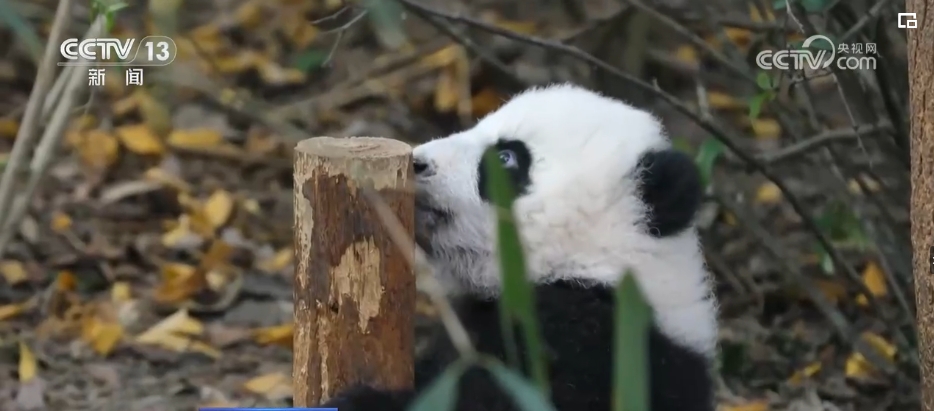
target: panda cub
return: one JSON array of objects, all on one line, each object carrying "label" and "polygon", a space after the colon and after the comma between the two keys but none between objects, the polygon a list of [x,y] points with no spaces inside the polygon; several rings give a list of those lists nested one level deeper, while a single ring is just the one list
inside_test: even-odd
[{"label": "panda cub", "polygon": [[[526,255],[529,280],[535,284],[537,315],[546,350],[553,405],[560,411],[610,410],[614,328],[614,286],[627,268],[631,268],[655,314],[648,341],[651,410],[706,411],[714,410],[712,366],[717,346],[717,308],[693,222],[702,195],[700,177],[690,157],[674,150],[655,116],[624,103],[569,84],[526,90],[468,130],[416,146],[413,157],[416,180],[416,239],[433,264],[438,279],[450,292],[459,316],[478,350],[506,361],[498,311],[500,279],[496,249],[495,219],[486,192],[486,173],[481,161],[484,151],[493,146],[518,191],[514,211]],[[322,405],[343,411],[402,410],[459,355],[445,335],[440,337],[416,361],[414,391],[387,391],[362,384],[343,391]],[[456,410],[501,411],[518,409],[484,370],[476,369],[462,376]]]}]

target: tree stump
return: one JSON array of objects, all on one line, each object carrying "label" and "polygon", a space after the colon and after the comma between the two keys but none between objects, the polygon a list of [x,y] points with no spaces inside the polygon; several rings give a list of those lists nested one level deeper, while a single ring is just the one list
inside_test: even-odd
[{"label": "tree stump", "polygon": [[907,0],[906,12],[917,13],[917,27],[907,28],[908,68],[910,91],[910,123],[911,195],[910,204],[911,238],[913,253],[913,270],[917,315],[921,381],[922,411],[934,411],[934,277],[934,237],[934,149],[934,13],[927,15],[926,10],[934,10],[934,0]]},{"label": "tree stump", "polygon": [[413,361],[413,321],[416,294],[415,281],[409,258],[414,252],[394,243],[374,207],[360,190],[368,186],[379,194],[404,227],[409,238],[414,238],[414,191],[410,183],[412,173],[411,146],[400,141],[378,138],[341,138],[319,137],[298,142],[294,156],[294,244],[296,261],[294,299],[295,323],[293,369],[294,407],[314,407],[358,381],[390,389],[411,387],[414,378]]}]

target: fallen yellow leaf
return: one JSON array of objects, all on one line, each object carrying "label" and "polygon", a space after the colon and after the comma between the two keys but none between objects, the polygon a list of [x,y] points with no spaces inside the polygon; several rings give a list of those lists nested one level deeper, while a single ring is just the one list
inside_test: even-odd
[{"label": "fallen yellow leaf", "polygon": [[201,239],[200,235],[191,230],[190,218],[186,215],[181,215],[176,225],[161,236],[161,241],[164,246],[168,248],[174,248],[187,241],[192,241],[192,243],[200,243]]},{"label": "fallen yellow leaf", "polygon": [[818,373],[822,368],[822,364],[819,362],[814,362],[797,371],[788,379],[791,384],[799,384],[804,380]]},{"label": "fallen yellow leaf", "polygon": [[264,17],[263,8],[258,1],[249,1],[244,3],[237,8],[234,15],[237,22],[242,28],[247,30],[256,28],[263,24],[265,19]]},{"label": "fallen yellow leaf", "polygon": [[291,264],[294,256],[294,251],[291,247],[287,247],[280,250],[273,256],[259,263],[257,266],[260,270],[272,273],[281,271]]},{"label": "fallen yellow leaf", "polygon": [[261,210],[261,207],[258,201],[255,199],[249,198],[251,199],[244,199],[241,203],[241,208],[252,214],[259,214]]},{"label": "fallen yellow leaf", "polygon": [[746,109],[747,104],[726,93],[715,91],[710,91],[707,93],[709,106],[713,109],[722,110],[727,110]]},{"label": "fallen yellow leaf", "polygon": [[238,408],[239,404],[233,402],[222,400],[214,400],[199,405],[199,409],[204,408]]},{"label": "fallen yellow leaf", "polygon": [[534,34],[538,27],[538,23],[533,21],[515,21],[498,19],[493,23],[499,27],[516,33],[525,34]]},{"label": "fallen yellow leaf", "polygon": [[71,228],[72,222],[71,218],[66,214],[59,211],[55,211],[52,217],[51,226],[52,230],[58,233],[61,233]]},{"label": "fallen yellow leaf", "polygon": [[172,128],[172,123],[171,114],[168,107],[151,94],[144,88],[137,88],[134,93],[139,104],[138,110],[144,122],[157,137],[163,137],[167,135]]},{"label": "fallen yellow leaf", "polygon": [[82,331],[81,336],[82,340],[89,344],[94,351],[100,355],[105,356],[111,353],[123,336],[123,327],[117,323],[106,321],[93,315],[87,315],[82,322]]},{"label": "fallen yellow leaf", "polygon": [[139,106],[139,101],[136,96],[136,94],[132,94],[128,96],[118,100],[114,102],[111,109],[115,117],[123,117],[136,110]]},{"label": "fallen yellow leaf", "polygon": [[300,84],[305,82],[307,77],[305,73],[299,69],[288,67],[284,67],[273,61],[262,60],[257,63],[256,67],[264,83],[271,85],[277,85]]},{"label": "fallen yellow leaf", "polygon": [[224,268],[231,255],[233,249],[227,242],[220,240],[214,240],[202,259],[199,265],[199,269],[206,271],[217,269]]},{"label": "fallen yellow leaf", "polygon": [[231,56],[222,56],[217,58],[212,65],[212,70],[215,70],[221,74],[232,74],[241,73],[249,69],[255,68],[258,64],[267,60],[255,52],[249,51],[245,51]]},{"label": "fallen yellow leaf", "polygon": [[209,128],[196,128],[198,129],[180,130],[174,130],[168,137],[168,142],[171,146],[180,148],[197,149],[213,148],[219,145],[223,142],[223,137],[221,133],[216,130]]},{"label": "fallen yellow leaf", "polygon": [[4,118],[0,118],[0,137],[14,139],[18,133],[19,127],[19,122],[15,120],[11,119]]},{"label": "fallen yellow leaf", "polygon": [[[860,180],[862,180],[864,186],[871,192],[877,192],[880,188],[880,184],[875,180],[866,176],[859,176]],[[856,179],[849,179],[848,182],[848,187],[849,191],[855,194],[863,194],[863,188]]]},{"label": "fallen yellow leaf", "polygon": [[90,114],[83,114],[75,119],[71,124],[71,128],[76,131],[86,131],[97,127],[98,123],[98,119],[94,115]]},{"label": "fallen yellow leaf", "polygon": [[834,304],[847,297],[847,288],[838,282],[831,281],[829,280],[819,279],[815,281],[816,287]]},{"label": "fallen yellow leaf", "polygon": [[782,193],[779,187],[774,182],[766,182],[758,188],[755,199],[755,202],[761,204],[773,204],[778,202],[782,198]]},{"label": "fallen yellow leaf", "polygon": [[863,378],[871,375],[873,371],[873,367],[866,359],[863,355],[857,352],[853,352],[847,359],[845,365],[845,376],[851,378]]},{"label": "fallen yellow leaf", "polygon": [[245,382],[243,388],[252,393],[262,395],[268,398],[276,398],[292,396],[292,378],[280,372],[271,373],[256,377]]},{"label": "fallen yellow leaf", "polygon": [[224,225],[229,219],[232,214],[234,207],[234,198],[229,192],[222,190],[215,190],[212,194],[205,202],[203,210],[213,228],[216,229]]},{"label": "fallen yellow leaf", "polygon": [[434,97],[434,107],[440,112],[445,113],[453,111],[458,105],[460,98],[460,93],[461,87],[457,78],[456,66],[452,65],[442,69],[436,83]]},{"label": "fallen yellow leaf", "polygon": [[[749,6],[749,14],[751,21],[756,22],[763,22],[763,17],[758,8],[753,2],[750,2],[748,8]],[[765,7],[765,21],[774,21],[775,17],[771,10]]]},{"label": "fallen yellow leaf", "polygon": [[431,68],[440,68],[452,65],[456,60],[462,56],[461,45],[453,43],[443,48],[442,48],[437,51],[426,56],[419,63]]},{"label": "fallen yellow leaf", "polygon": [[221,352],[215,348],[201,341],[199,341],[187,336],[169,333],[152,336],[148,338],[146,344],[155,345],[162,347],[166,349],[178,352],[196,352],[201,353],[215,359],[221,357]]},{"label": "fallen yellow leaf", "polygon": [[191,188],[189,184],[180,178],[170,174],[163,169],[158,167],[154,167],[147,170],[144,175],[146,180],[157,182],[180,192],[190,192]]},{"label": "fallen yellow leaf", "polygon": [[187,309],[180,309],[153,326],[148,330],[136,337],[138,342],[145,343],[158,339],[158,335],[170,333],[200,336],[204,330],[203,324],[199,321],[189,315]]},{"label": "fallen yellow leaf", "polygon": [[13,260],[7,260],[0,262],[0,275],[2,275],[8,285],[16,285],[28,280],[28,274],[24,266],[21,262]]},{"label": "fallen yellow leaf", "polygon": [[493,87],[486,87],[472,97],[471,104],[473,112],[472,115],[476,118],[481,118],[494,111],[499,108],[503,104],[505,100],[504,96],[500,95]]},{"label": "fallen yellow leaf", "polygon": [[21,314],[26,310],[27,305],[24,302],[19,304],[12,304],[0,305],[0,321],[3,321],[12,318]]},{"label": "fallen yellow leaf", "polygon": [[20,382],[28,382],[37,376],[37,362],[33,353],[25,343],[19,342],[19,363],[18,370]]},{"label": "fallen yellow leaf", "polygon": [[156,301],[170,304],[184,301],[202,289],[206,286],[206,281],[204,273],[189,265],[178,263],[168,263],[162,266],[162,281],[154,292],[153,297]]},{"label": "fallen yellow leaf", "polygon": [[117,129],[116,132],[122,144],[131,152],[142,155],[162,155],[165,151],[165,147],[162,142],[149,126],[145,124],[136,124],[123,126]]},{"label": "fallen yellow leaf", "polygon": [[719,407],[719,411],[766,411],[770,409],[769,403],[763,400],[761,401],[757,401],[749,402],[744,404],[736,405],[724,405]]},{"label": "fallen yellow leaf", "polygon": [[297,49],[302,50],[307,49],[317,37],[321,30],[306,20],[303,14],[299,13],[291,13],[283,17],[283,31],[291,42]]},{"label": "fallen yellow leaf", "polygon": [[761,139],[774,139],[779,137],[781,133],[781,128],[778,122],[772,119],[757,119],[752,121],[751,125],[756,138]]},{"label": "fallen yellow leaf", "polygon": [[699,64],[699,56],[696,50],[692,46],[688,45],[681,45],[676,49],[674,54],[676,60],[686,63],[693,66]]},{"label": "fallen yellow leaf", "polygon": [[101,169],[108,167],[116,162],[119,152],[119,144],[115,136],[101,130],[90,130],[83,133],[80,144],[77,148],[79,156],[85,164],[94,168]]},{"label": "fallen yellow leaf", "polygon": [[[860,353],[854,351],[848,358],[845,365],[845,376],[852,378],[862,378],[870,376],[874,373],[875,367]],[[894,361],[895,354],[897,353],[897,348],[879,335],[869,332],[864,332],[861,337],[871,346],[880,353],[882,357],[890,361]]]},{"label": "fallen yellow leaf", "polygon": [[217,349],[201,341],[196,340],[190,337],[200,335],[204,332],[204,325],[188,315],[187,310],[181,309],[152,327],[148,330],[136,337],[136,341],[141,344],[157,345],[167,349],[179,352],[191,351],[201,353],[213,358],[218,358],[222,355]]},{"label": "fallen yellow leaf", "polygon": [[744,28],[726,27],[724,29],[726,37],[735,44],[741,49],[742,49],[749,45],[751,40],[752,34],[750,30]]},{"label": "fallen yellow leaf", "polygon": [[66,292],[75,290],[77,286],[77,279],[71,271],[63,270],[58,273],[56,280],[56,286],[58,290]]},{"label": "fallen yellow leaf", "polygon": [[275,344],[291,348],[293,343],[294,324],[291,323],[274,326],[261,328],[254,330],[254,337],[257,343],[263,345]]},{"label": "fallen yellow leaf", "polygon": [[[211,238],[215,235],[216,227],[212,221],[216,218],[208,214],[203,206],[196,201],[193,200],[187,204],[189,211],[187,215],[189,228],[198,235],[204,238]],[[181,200],[185,197],[181,194],[179,197],[181,203],[184,205],[187,203]]]},{"label": "fallen yellow leaf", "polygon": [[736,217],[732,212],[728,211],[724,211],[721,216],[723,220],[723,222],[729,226],[733,226],[734,227],[738,225],[738,221]]},{"label": "fallen yellow leaf", "polygon": [[128,301],[132,299],[132,295],[131,288],[129,283],[125,281],[119,281],[114,283],[111,289],[111,300],[114,302],[123,302]]},{"label": "fallen yellow leaf", "polygon": [[893,361],[897,352],[897,348],[882,337],[876,334],[869,332],[864,332],[861,337],[871,346],[884,356],[883,357],[890,361]]},{"label": "fallen yellow leaf", "polygon": [[[217,24],[207,24],[195,28],[189,33],[189,38],[196,43],[199,51],[211,55],[215,55],[225,48],[223,44],[224,39],[222,35],[223,31]],[[178,44],[179,49],[178,56],[182,56],[182,45]]]},{"label": "fallen yellow leaf", "polygon": [[[869,262],[863,271],[862,276],[863,283],[871,294],[875,297],[881,297],[887,295],[887,285],[884,272],[879,265],[874,262]],[[857,304],[864,306],[868,306],[868,298],[863,295],[859,295],[856,300]]]}]

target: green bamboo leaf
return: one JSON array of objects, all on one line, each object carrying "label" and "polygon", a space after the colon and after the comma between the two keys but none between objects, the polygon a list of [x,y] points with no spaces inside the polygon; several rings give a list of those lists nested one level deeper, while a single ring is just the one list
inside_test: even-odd
[{"label": "green bamboo leaf", "polygon": [[35,32],[28,21],[21,15],[16,10],[9,0],[0,0],[0,20],[11,29],[15,36],[21,40],[26,46],[34,61],[38,62],[41,60],[44,47],[44,43]]},{"label": "green bamboo leaf", "polygon": [[408,411],[449,411],[454,409],[458,395],[458,384],[466,368],[465,362],[456,362],[452,364],[429,385],[408,407]]},{"label": "green bamboo leaf", "polygon": [[703,185],[707,186],[711,183],[713,166],[717,158],[724,152],[726,148],[720,141],[713,138],[709,138],[702,143],[698,150],[695,161],[701,174]]},{"label": "green bamboo leaf", "polygon": [[319,68],[327,61],[329,53],[327,51],[316,49],[310,49],[301,53],[295,57],[293,65],[296,69],[306,73]]},{"label": "green bamboo leaf", "polygon": [[757,84],[761,90],[769,90],[773,89],[772,80],[766,72],[762,71],[757,74],[756,80]]},{"label": "green bamboo leaf", "polygon": [[543,393],[520,375],[514,371],[497,362],[492,362],[485,365],[485,367],[490,373],[499,385],[502,390],[512,398],[516,406],[522,411],[555,411],[554,407]]},{"label": "green bamboo leaf", "polygon": [[360,0],[368,15],[369,20],[380,42],[386,47],[391,49],[395,49],[400,47],[407,42],[407,39],[402,22],[403,10],[402,6],[395,0]]},{"label": "green bamboo leaf", "polygon": [[490,198],[497,210],[497,244],[502,276],[502,302],[500,309],[504,338],[511,336],[512,321],[516,319],[523,335],[523,340],[532,376],[544,393],[549,393],[547,374],[538,323],[534,309],[534,299],[531,286],[526,279],[526,266],[520,239],[512,211],[514,192],[511,181],[499,161],[497,152],[491,148],[485,152],[483,161],[489,177],[487,187]]},{"label": "green bamboo leaf", "polygon": [[613,411],[649,411],[649,393],[648,334],[651,317],[651,310],[640,290],[634,275],[630,272],[626,273],[616,290],[614,354],[613,375]]},{"label": "green bamboo leaf", "polygon": [[818,13],[826,10],[829,6],[833,4],[833,0],[773,0],[773,9],[778,10],[786,8],[786,3],[794,4],[797,3],[801,4],[802,8],[808,13]]},{"label": "green bamboo leaf", "polygon": [[749,103],[749,111],[748,116],[751,121],[757,119],[761,112],[762,106],[769,97],[769,92],[762,92],[754,96],[753,96]]}]

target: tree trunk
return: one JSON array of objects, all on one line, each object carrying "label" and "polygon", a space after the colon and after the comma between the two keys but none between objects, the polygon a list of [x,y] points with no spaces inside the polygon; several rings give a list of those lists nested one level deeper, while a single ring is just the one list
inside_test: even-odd
[{"label": "tree trunk", "polygon": [[294,204],[296,269],[295,273],[294,306],[295,324],[293,368],[294,407],[314,407],[353,383],[362,382],[389,389],[410,387],[413,382],[413,324],[416,290],[408,252],[392,241],[392,237],[379,218],[377,211],[361,191],[365,184],[377,192],[399,220],[408,238],[414,238],[414,196],[409,183],[412,169],[410,146],[399,141],[376,138],[334,138],[322,137],[301,141],[294,150]]},{"label": "tree trunk", "polygon": [[907,13],[917,13],[917,28],[907,28],[908,48],[908,68],[910,89],[911,187],[910,213],[911,217],[911,236],[913,252],[913,268],[919,337],[920,370],[922,383],[922,411],[934,411],[934,280],[934,262],[932,253],[934,228],[934,0],[906,0]]}]

